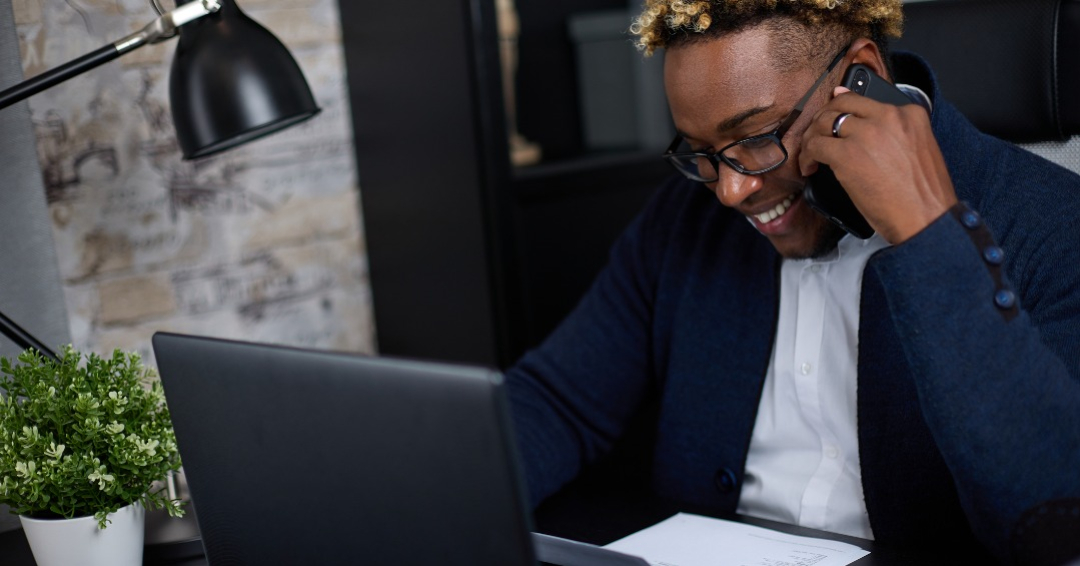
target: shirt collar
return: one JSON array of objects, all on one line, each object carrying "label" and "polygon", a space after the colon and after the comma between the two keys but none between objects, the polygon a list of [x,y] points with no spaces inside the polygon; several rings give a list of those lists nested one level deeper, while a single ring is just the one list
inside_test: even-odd
[{"label": "shirt collar", "polygon": [[916,86],[902,83],[897,83],[896,86],[915,103],[923,107],[932,116],[933,104],[929,96],[920,88]]},{"label": "shirt collar", "polygon": [[891,246],[876,232],[871,238],[864,239],[858,238],[849,234],[845,234],[834,249],[823,256],[816,258],[784,261],[802,262],[807,265],[816,264],[829,264],[844,261],[857,261],[861,258],[867,258],[879,250]]}]

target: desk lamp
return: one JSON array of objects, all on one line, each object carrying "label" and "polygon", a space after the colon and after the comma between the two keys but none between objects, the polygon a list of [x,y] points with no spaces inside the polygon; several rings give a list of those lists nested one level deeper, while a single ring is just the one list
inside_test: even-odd
[{"label": "desk lamp", "polygon": [[[299,67],[286,48],[274,35],[244,14],[232,0],[178,0],[175,10],[166,12],[157,0],[150,0],[159,17],[139,31],[124,38],[0,92],[0,110],[143,46],[180,36],[170,73],[169,98],[178,141],[184,160],[209,156],[304,121],[319,112],[309,87]],[[56,353],[0,312],[0,331],[22,349],[34,349],[56,360]],[[164,546],[165,552],[182,552],[193,543],[188,539]],[[174,478],[171,474],[167,479],[170,497],[177,498]],[[186,531],[197,530],[189,513]]]},{"label": "desk lamp", "polygon": [[181,35],[170,74],[170,103],[178,139],[184,159],[204,157],[247,142],[310,118],[319,112],[303,74],[285,46],[267,30],[245,15],[232,0],[179,0],[176,10],[165,13],[156,0],[150,0],[161,16],[140,30],[120,40],[0,92],[0,109],[60,83],[140,47]]},{"label": "desk lamp", "polygon": [[[135,33],[0,92],[0,110],[145,45],[162,42],[179,35],[178,47],[172,63],[169,93],[174,125],[184,160],[206,157],[306,120],[319,112],[309,87],[299,67],[286,48],[274,35],[244,14],[232,0],[178,0],[175,10],[166,12],[157,0],[150,0],[159,17]],[[0,331],[22,349],[34,348],[44,355],[56,358],[55,353],[0,312]]]}]

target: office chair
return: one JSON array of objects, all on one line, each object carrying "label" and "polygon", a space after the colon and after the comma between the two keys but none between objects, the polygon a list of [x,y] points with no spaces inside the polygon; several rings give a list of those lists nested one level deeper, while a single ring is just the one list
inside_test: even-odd
[{"label": "office chair", "polygon": [[1075,172],[1080,173],[1080,138],[1073,137],[1080,133],[1080,0],[939,0],[905,4],[906,21],[903,38],[892,43],[892,49],[916,52],[928,61],[936,74],[943,95],[982,131],[1017,144]]}]

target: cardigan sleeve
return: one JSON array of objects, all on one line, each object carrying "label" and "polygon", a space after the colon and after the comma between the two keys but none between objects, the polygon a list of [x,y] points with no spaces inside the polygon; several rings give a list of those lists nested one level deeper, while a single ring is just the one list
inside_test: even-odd
[{"label": "cardigan sleeve", "polygon": [[584,466],[609,451],[656,380],[652,352],[653,302],[671,214],[677,213],[679,194],[689,190],[679,178],[660,188],[645,210],[630,225],[612,247],[608,262],[576,307],[538,348],[526,353],[506,374],[514,430],[532,505],[536,505],[572,479]]},{"label": "cardigan sleeve", "polygon": [[[1026,220],[1008,226],[1015,257],[1005,257],[977,212],[965,211],[943,216],[909,241],[879,253],[868,265],[883,281],[889,311],[912,369],[924,418],[954,478],[964,511],[975,535],[1004,562],[1033,563],[1018,537],[1033,509],[1072,502],[1080,510],[1080,494],[1080,257],[1075,223],[1080,217],[1035,227],[1027,221],[1028,234],[1017,232]],[[1053,545],[1079,549],[1075,531],[1066,539],[1064,524],[1049,518],[1041,527]],[[1067,509],[1062,515],[1076,526]],[[1074,211],[1076,199],[1065,199]]]}]

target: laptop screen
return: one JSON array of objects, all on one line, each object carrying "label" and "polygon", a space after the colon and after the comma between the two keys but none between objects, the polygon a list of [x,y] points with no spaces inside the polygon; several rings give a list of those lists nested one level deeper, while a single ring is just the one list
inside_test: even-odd
[{"label": "laptop screen", "polygon": [[153,345],[207,556],[210,564],[295,564],[536,565],[530,538],[531,525],[513,442],[501,374],[491,370],[467,366],[308,350],[157,332]]}]

